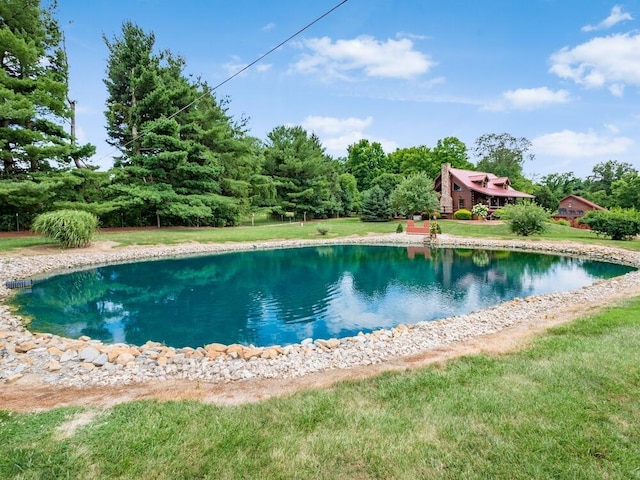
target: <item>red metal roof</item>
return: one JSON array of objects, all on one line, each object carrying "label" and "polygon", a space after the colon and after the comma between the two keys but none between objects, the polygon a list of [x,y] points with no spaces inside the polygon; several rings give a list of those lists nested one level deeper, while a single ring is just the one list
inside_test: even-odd
[{"label": "red metal roof", "polygon": [[[507,177],[498,177],[491,173],[472,171],[453,168],[449,168],[450,174],[462,185],[469,189],[483,194],[489,196],[523,198],[535,198],[535,196],[515,190],[510,186]],[[483,187],[474,182],[481,180],[486,177],[488,183]]]}]

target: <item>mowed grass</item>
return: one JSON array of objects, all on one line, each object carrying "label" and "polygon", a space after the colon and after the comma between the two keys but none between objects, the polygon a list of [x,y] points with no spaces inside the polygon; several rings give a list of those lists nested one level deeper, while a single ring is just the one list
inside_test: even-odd
[{"label": "mowed grass", "polygon": [[[113,241],[119,246],[173,244],[193,242],[204,243],[249,242],[276,240],[338,238],[352,236],[362,236],[394,233],[399,223],[406,227],[406,221],[398,220],[387,222],[362,222],[356,218],[344,218],[309,222],[297,222],[261,223],[254,226],[245,226],[221,228],[154,228],[99,231],[95,238],[96,241]],[[446,220],[439,220],[443,234],[470,237],[506,239],[526,239],[532,241],[568,241],[615,246],[640,251],[640,240],[624,241],[613,241],[598,236],[590,231],[550,224],[546,234],[529,237],[521,237],[511,233],[507,224],[492,222],[466,222]],[[36,246],[51,245],[50,240],[32,236],[4,238],[0,236],[0,252]],[[327,225],[330,230],[326,236],[320,235],[315,227],[320,223]]]},{"label": "mowed grass", "polygon": [[33,414],[0,413],[0,479],[43,479],[58,478],[249,479],[311,478],[330,479],[551,479],[640,479],[640,298],[537,336],[529,347],[518,352],[497,356],[475,355],[416,370],[385,374],[370,379],[340,383],[330,389],[305,391],[288,397],[233,407],[218,407],[195,402],[166,402],[142,401],[123,404],[100,413],[88,424],[63,436],[58,426],[92,409],[68,408]]}]

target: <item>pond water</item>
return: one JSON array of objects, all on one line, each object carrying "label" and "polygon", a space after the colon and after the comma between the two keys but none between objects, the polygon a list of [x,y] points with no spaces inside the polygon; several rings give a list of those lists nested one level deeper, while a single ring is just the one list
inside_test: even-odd
[{"label": "pond water", "polygon": [[574,290],[600,279],[621,275],[634,269],[630,267],[589,260],[523,252],[458,249],[433,249],[417,247],[339,245],[241,252],[105,266],[54,276],[37,281],[30,290],[22,291],[13,298],[19,314],[32,320],[29,327],[32,331],[47,332],[73,338],[84,335],[110,343],[142,344],[149,340],[175,347],[196,347],[215,342],[262,346],[295,344],[306,338],[344,337],[406,323],[435,320],[492,306],[509,299],[551,292]]}]

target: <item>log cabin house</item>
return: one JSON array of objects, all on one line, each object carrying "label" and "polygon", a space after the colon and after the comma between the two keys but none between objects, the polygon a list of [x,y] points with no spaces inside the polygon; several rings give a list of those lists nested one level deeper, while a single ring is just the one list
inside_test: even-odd
[{"label": "log cabin house", "polygon": [[506,205],[515,203],[517,199],[534,199],[533,195],[518,191],[512,188],[508,177],[498,177],[491,173],[480,172],[453,168],[446,162],[442,167],[441,174],[434,180],[434,188],[440,195],[440,213],[443,218],[453,218],[453,214],[460,209],[466,209],[470,211],[474,205],[481,203],[487,205],[490,215],[496,210]]}]

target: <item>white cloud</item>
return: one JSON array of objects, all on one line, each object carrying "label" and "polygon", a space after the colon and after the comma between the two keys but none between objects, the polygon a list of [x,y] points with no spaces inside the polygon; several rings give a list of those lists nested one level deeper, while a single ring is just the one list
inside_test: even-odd
[{"label": "white cloud", "polygon": [[616,125],[612,124],[604,124],[604,127],[610,132],[614,134],[615,134],[619,133],[620,129]]},{"label": "white cloud", "polygon": [[609,90],[612,95],[619,97],[623,97],[624,93],[624,88],[625,88],[624,84],[617,83],[609,86]]},{"label": "white cloud", "polygon": [[510,90],[502,94],[502,98],[499,102],[485,106],[484,108],[490,110],[504,110],[508,109],[527,110],[532,110],[545,107],[551,105],[568,103],[571,100],[569,92],[565,90],[554,91],[546,87],[540,87],[538,88],[522,89]]},{"label": "white cloud", "polygon": [[260,30],[264,32],[268,32],[274,29],[276,25],[275,23],[271,22],[262,27]]},{"label": "white cloud", "polygon": [[426,35],[410,33],[411,32],[400,32],[396,33],[396,38],[407,38],[413,40],[426,40],[428,37]]},{"label": "white cloud", "polygon": [[361,36],[354,39],[333,41],[330,37],[314,38],[306,40],[298,44],[312,52],[303,55],[293,65],[293,69],[301,73],[310,74],[319,73],[333,78],[348,79],[351,72],[363,71],[366,76],[373,77],[410,79],[426,73],[436,64],[427,55],[414,49],[413,42],[407,38],[396,40],[391,39],[381,42],[370,36]]},{"label": "white cloud", "polygon": [[633,146],[634,142],[632,139],[622,136],[617,136],[599,135],[592,131],[584,133],[568,130],[564,130],[559,132],[543,135],[532,140],[533,150],[537,155],[542,154],[552,156],[577,158],[615,155],[627,152]]},{"label": "white cloud", "polygon": [[301,124],[303,128],[316,134],[328,154],[339,157],[347,155],[347,147],[363,139],[367,139],[372,142],[379,142],[385,152],[390,152],[395,150],[398,146],[396,142],[386,139],[376,138],[366,133],[364,130],[373,124],[373,118],[369,116],[365,118],[348,117],[348,118],[325,117],[319,116],[309,116],[303,120]]},{"label": "white cloud", "polygon": [[[229,75],[234,75],[243,69],[247,67],[247,63],[242,63],[241,58],[236,55],[232,56],[230,61],[222,65],[228,76]],[[258,72],[264,72],[268,70],[272,67],[272,64],[263,64],[259,63],[251,67],[253,68]],[[244,75],[247,73],[246,71],[241,73]]]},{"label": "white cloud", "polygon": [[259,72],[265,72],[271,69],[272,68],[272,64],[257,64],[256,66],[256,70]]},{"label": "white cloud", "polygon": [[590,88],[603,87],[607,86],[614,95],[621,96],[625,84],[640,85],[640,34],[618,34],[605,37],[599,37],[572,48],[566,47],[551,55],[550,59],[552,63],[551,72],[562,78],[572,80],[576,83]]},{"label": "white cloud", "polygon": [[359,118],[351,117],[343,119],[333,117],[309,116],[303,121],[302,125],[305,129],[312,130],[318,134],[335,135],[353,131],[362,131],[373,123],[373,118],[369,116],[365,118]]},{"label": "white cloud", "polygon": [[582,27],[581,31],[587,32],[606,29],[610,28],[620,22],[627,20],[634,20],[630,13],[622,13],[622,6],[616,4],[611,10],[610,15],[606,18],[596,25],[587,25]]}]

